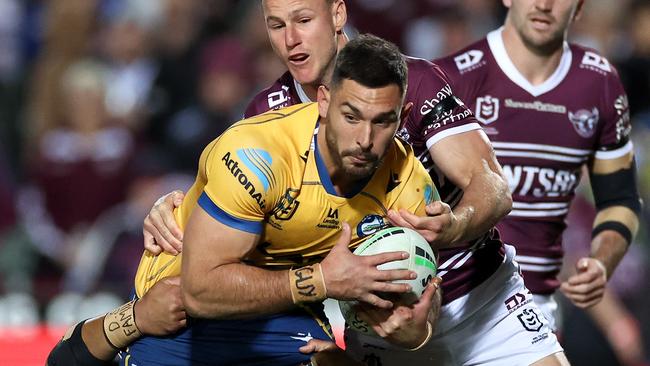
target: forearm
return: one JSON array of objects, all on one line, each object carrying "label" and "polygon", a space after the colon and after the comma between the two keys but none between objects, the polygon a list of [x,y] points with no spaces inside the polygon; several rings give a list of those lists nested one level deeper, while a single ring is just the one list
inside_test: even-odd
[{"label": "forearm", "polygon": [[505,179],[498,173],[492,170],[487,162],[483,161],[483,170],[479,173],[474,174],[464,190],[462,199],[453,209],[453,213],[458,218],[460,228],[459,234],[452,243],[452,246],[459,244],[478,238],[496,225],[499,220],[504,217],[510,212],[512,205],[512,199]]},{"label": "forearm", "polygon": [[[607,278],[609,279],[625,254],[630,243],[620,232],[613,230],[605,230],[600,232],[592,239],[591,246],[591,256],[602,262],[607,271]],[[611,222],[620,223],[629,230],[630,239],[633,239],[638,227],[638,219],[635,213],[626,207],[616,206],[599,211],[594,221],[594,227],[598,228],[600,224]]]},{"label": "forearm", "polygon": [[117,349],[113,348],[108,342],[104,333],[103,323],[104,321],[104,316],[86,321],[83,326],[81,332],[82,339],[88,350],[93,356],[101,360],[111,361],[117,354]]},{"label": "forearm", "polygon": [[193,278],[181,277],[183,299],[188,315],[200,318],[225,319],[246,318],[282,312],[290,309],[294,306],[289,285],[289,274],[287,270],[272,271],[239,263],[232,263],[218,266],[207,272]]}]

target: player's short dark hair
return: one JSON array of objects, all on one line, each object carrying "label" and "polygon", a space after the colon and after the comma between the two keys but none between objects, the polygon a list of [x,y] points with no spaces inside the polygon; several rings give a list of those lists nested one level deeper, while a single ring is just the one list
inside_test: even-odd
[{"label": "player's short dark hair", "polygon": [[394,83],[399,87],[402,95],[406,89],[408,74],[406,62],[396,45],[381,38],[368,34],[364,34],[349,42],[338,54],[331,84],[332,89],[338,88],[344,79],[352,80],[366,87],[373,88],[384,87]]}]

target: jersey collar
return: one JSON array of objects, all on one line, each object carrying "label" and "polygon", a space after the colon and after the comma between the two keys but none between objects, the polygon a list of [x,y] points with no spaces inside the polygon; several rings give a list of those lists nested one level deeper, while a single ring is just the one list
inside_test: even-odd
[{"label": "jersey collar", "polygon": [[530,83],[519,71],[512,62],[506,51],[502,36],[503,28],[502,27],[487,34],[487,40],[491,51],[498,65],[504,74],[514,83],[535,97],[543,94],[555,88],[564,80],[570,69],[572,61],[572,54],[569,46],[566,41],[563,45],[563,51],[560,62],[554,73],[542,84],[535,86]]}]

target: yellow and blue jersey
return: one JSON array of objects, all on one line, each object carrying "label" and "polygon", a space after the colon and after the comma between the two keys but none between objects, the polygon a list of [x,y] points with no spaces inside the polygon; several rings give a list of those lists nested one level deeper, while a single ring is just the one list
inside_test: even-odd
[{"label": "yellow and blue jersey", "polygon": [[[326,168],[320,156],[316,140],[319,115],[317,104],[302,104],[271,112],[238,122],[207,146],[201,155],[196,181],[175,213],[179,225],[184,229],[192,211],[198,205],[215,219],[233,228],[260,235],[260,242],[246,260],[249,264],[269,269],[285,269],[321,261],[336,242],[343,222],[348,222],[352,228],[351,248],[355,247],[368,236],[387,225],[386,214],[389,209],[405,209],[423,216],[426,204],[437,198],[437,193],[427,172],[414,155],[410,146],[397,138],[393,141],[382,164],[366,184],[350,197],[341,197],[336,194]],[[130,347],[132,360],[156,365],[160,348],[168,351],[165,357],[180,365],[201,364],[202,360],[222,359],[227,364],[263,364],[272,360],[276,364],[297,364],[310,358],[299,353],[298,348],[310,337],[325,339],[331,336],[321,307],[312,306],[289,313],[246,320],[206,321],[192,320],[192,325],[171,340],[146,337]],[[155,257],[145,251],[136,276],[136,294],[140,297],[159,280],[165,277],[180,274],[181,257],[164,254]]]},{"label": "yellow and blue jersey", "polygon": [[[424,214],[425,204],[437,198],[437,193],[428,174],[413,154],[409,145],[399,139],[395,139],[381,165],[367,184],[351,197],[341,197],[336,194],[315,143],[318,115],[317,104],[301,104],[240,121],[206,147],[201,156],[196,180],[182,204],[175,212],[177,222],[184,228],[193,209],[198,205],[216,219],[229,226],[261,235],[262,240],[246,262],[260,267],[282,269],[320,262],[338,239],[342,222],[348,222],[353,230],[350,246],[354,248],[367,236],[386,226],[386,214],[389,209],[406,209],[417,214]],[[136,277],[136,294],[141,297],[158,279],[180,274],[180,256],[163,255],[155,256],[144,252]]]}]

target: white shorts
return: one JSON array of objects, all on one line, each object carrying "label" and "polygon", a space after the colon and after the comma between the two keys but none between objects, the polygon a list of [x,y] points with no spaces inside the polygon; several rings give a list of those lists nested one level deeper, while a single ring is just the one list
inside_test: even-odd
[{"label": "white shorts", "polygon": [[368,364],[380,364],[384,366],[427,365],[528,365],[552,354],[563,351],[543,314],[533,301],[532,294],[525,287],[517,264],[514,260],[515,249],[506,244],[506,257],[504,262],[490,278],[469,293],[443,307],[433,336],[429,343],[419,350],[414,352],[407,351],[391,346],[381,339],[368,336],[346,329],[346,351],[353,357]]},{"label": "white shorts", "polygon": [[561,313],[557,302],[554,295],[545,295],[533,294],[533,299],[535,303],[549,322],[549,327],[555,332],[557,332],[559,325],[561,321]]}]

